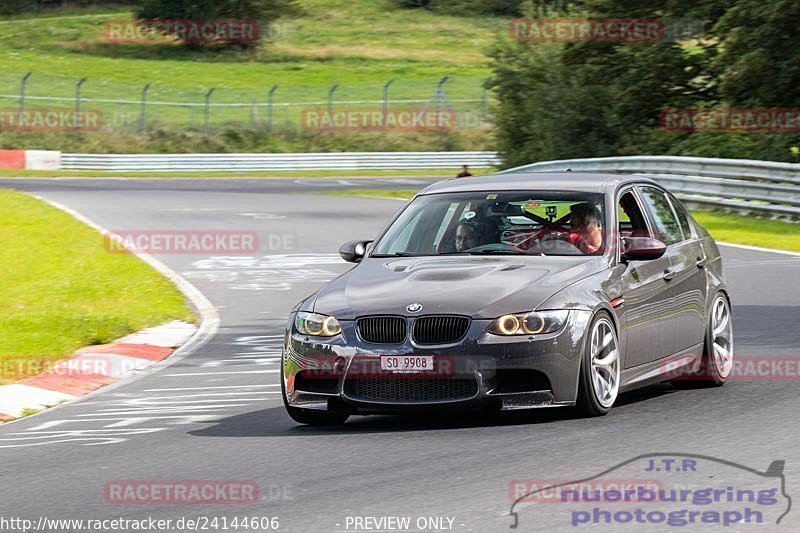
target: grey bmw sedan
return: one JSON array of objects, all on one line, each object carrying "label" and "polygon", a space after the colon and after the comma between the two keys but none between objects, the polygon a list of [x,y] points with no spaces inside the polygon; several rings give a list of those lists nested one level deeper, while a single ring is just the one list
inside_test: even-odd
[{"label": "grey bmw sedan", "polygon": [[352,415],[466,407],[506,410],[570,406],[591,417],[606,414],[623,391],[668,380],[679,386],[714,386],[723,384],[731,371],[733,352],[732,316],[717,245],[674,196],[653,181],[639,176],[567,173],[511,173],[438,182],[419,192],[387,225],[375,239],[345,242],[339,253],[356,266],[295,306],[287,322],[282,360],[282,388],[286,410],[295,421],[306,424],[340,424]]}]

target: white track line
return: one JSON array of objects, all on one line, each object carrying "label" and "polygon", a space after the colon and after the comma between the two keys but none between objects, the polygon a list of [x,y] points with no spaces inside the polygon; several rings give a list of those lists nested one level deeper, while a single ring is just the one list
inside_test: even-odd
[{"label": "white track line", "polygon": [[740,249],[758,252],[767,253],[771,253],[791,256],[792,257],[800,257],[800,253],[794,252],[775,249],[752,246],[746,245],[723,242],[718,241],[717,244],[722,246]]}]

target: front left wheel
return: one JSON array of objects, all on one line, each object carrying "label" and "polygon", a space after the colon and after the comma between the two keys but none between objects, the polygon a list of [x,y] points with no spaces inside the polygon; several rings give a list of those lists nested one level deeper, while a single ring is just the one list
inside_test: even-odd
[{"label": "front left wheel", "polygon": [[605,311],[601,311],[593,318],[586,336],[580,370],[577,406],[580,413],[585,416],[601,416],[607,414],[618,397],[621,375],[621,366],[619,344],[616,330],[610,316]]}]

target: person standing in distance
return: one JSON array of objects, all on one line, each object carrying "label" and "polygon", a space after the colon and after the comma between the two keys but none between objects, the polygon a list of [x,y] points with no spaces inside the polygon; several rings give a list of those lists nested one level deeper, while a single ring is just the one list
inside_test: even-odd
[{"label": "person standing in distance", "polygon": [[460,178],[469,177],[473,175],[469,172],[467,164],[462,166],[462,171],[455,177]]}]

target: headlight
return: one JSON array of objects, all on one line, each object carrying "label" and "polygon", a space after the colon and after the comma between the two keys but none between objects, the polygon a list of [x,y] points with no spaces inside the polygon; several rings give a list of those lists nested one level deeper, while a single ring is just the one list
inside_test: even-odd
[{"label": "headlight", "polygon": [[338,321],[335,317],[315,313],[303,312],[302,311],[297,313],[295,320],[295,326],[298,332],[305,335],[331,337],[339,334],[342,330]]},{"label": "headlight", "polygon": [[490,327],[490,332],[499,335],[530,335],[547,334],[555,332],[561,329],[564,325],[569,315],[569,310],[557,310],[553,311],[545,311],[517,314],[510,314],[502,316],[495,320]]}]

